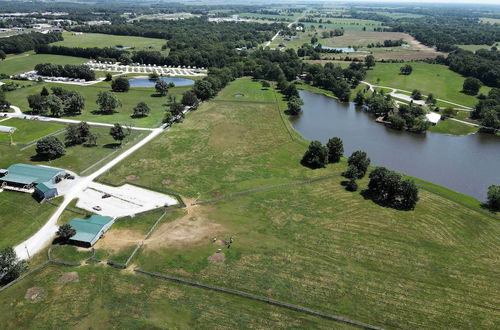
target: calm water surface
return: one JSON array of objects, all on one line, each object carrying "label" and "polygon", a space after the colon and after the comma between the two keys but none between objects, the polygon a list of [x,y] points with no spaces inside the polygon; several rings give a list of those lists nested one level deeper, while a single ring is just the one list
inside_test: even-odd
[{"label": "calm water surface", "polygon": [[304,91],[300,91],[300,96],[304,100],[303,113],[292,120],[293,127],[305,138],[311,140],[319,140],[326,143],[329,138],[337,136],[343,140],[345,152],[347,156],[356,150],[363,150],[367,152],[372,161],[371,165],[382,166],[435,183],[477,198],[484,201],[486,197],[487,187],[492,184],[500,184],[500,137],[487,134],[476,134],[464,136],[452,136],[428,132],[424,134],[416,134],[394,130],[375,122],[373,116],[361,110],[357,109],[353,103],[343,104],[333,99],[322,95]]},{"label": "calm water surface", "polygon": [[[130,86],[133,87],[154,87],[156,83],[156,81],[148,78],[131,78],[133,79],[129,79]],[[173,82],[177,87],[193,85],[194,84],[194,80],[185,78],[173,77],[161,77],[160,79],[168,83]]]}]

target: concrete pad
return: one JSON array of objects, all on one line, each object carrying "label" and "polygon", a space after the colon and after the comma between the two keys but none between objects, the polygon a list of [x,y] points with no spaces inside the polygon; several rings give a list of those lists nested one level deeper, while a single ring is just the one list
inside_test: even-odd
[{"label": "concrete pad", "polygon": [[[128,184],[118,187],[114,187],[92,182],[88,186],[78,197],[77,207],[105,216],[118,217],[122,217],[136,214],[161,207],[178,204],[178,201],[174,197],[164,194],[141,188]],[[108,194],[112,196],[107,198],[102,198],[104,194]],[[97,206],[101,207],[100,211],[93,209]]]}]

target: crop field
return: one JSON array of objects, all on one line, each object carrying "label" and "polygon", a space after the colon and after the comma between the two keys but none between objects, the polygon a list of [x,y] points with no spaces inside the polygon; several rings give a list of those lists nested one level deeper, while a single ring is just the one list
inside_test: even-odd
[{"label": "crop field", "polygon": [[[183,122],[107,174],[105,178],[115,182],[133,174],[140,174],[138,181],[155,187],[164,179],[166,187],[180,191],[187,199],[188,208],[177,219],[161,224],[133,262],[144,269],[251,292],[389,328],[421,328],[493,326],[500,315],[492,309],[498,299],[498,272],[491,272],[496,266],[496,249],[500,227],[497,220],[422,189],[420,193],[421,200],[414,211],[399,211],[378,206],[358,193],[349,193],[341,186],[341,176],[305,185],[284,187],[195,206],[190,206],[189,201],[280,183],[297,181],[306,177],[341,173],[345,168],[344,162],[316,171],[305,169],[298,162],[305,147],[291,140],[278,112],[269,105],[262,109],[251,103],[235,102],[226,108],[219,102],[207,102]],[[250,86],[239,81],[241,92],[248,92]],[[224,140],[215,141],[220,131],[224,132]],[[234,241],[230,249],[225,246],[232,236]],[[362,190],[368,182],[365,178],[360,182]],[[261,168],[263,163],[268,164],[265,171]],[[258,128],[260,135],[252,136]],[[236,90],[232,84],[230,95]]]},{"label": "crop field", "polygon": [[[368,71],[365,80],[371,83],[383,86],[392,87],[409,91],[415,89],[419,89],[426,95],[432,92],[435,97],[467,106],[474,107],[477,102],[475,97],[461,93],[464,77],[450,70],[443,65],[413,62],[415,63],[409,63],[413,68],[412,74],[407,76],[399,74],[399,69],[405,63],[377,63],[373,69]],[[490,89],[484,85],[479,92],[487,94]]]},{"label": "crop field", "polygon": [[52,45],[71,47],[80,47],[84,48],[91,47],[131,47],[127,50],[133,50],[137,51],[141,50],[156,51],[162,51],[162,46],[166,44],[166,40],[154,38],[150,38],[130,36],[124,36],[104,34],[94,33],[86,33],[78,35],[71,32],[65,32],[63,35],[64,40],[53,43]]},{"label": "crop field", "polygon": [[17,74],[33,70],[36,65],[40,63],[52,63],[64,65],[65,64],[81,64],[88,61],[88,59],[76,57],[64,56],[60,55],[42,54],[25,54],[25,56],[18,56],[4,60],[5,61],[0,61],[0,73],[11,75]]},{"label": "crop field", "polygon": [[48,203],[40,204],[29,194],[9,191],[4,191],[0,193],[0,225],[2,229],[2,238],[0,241],[0,250],[6,247],[11,247],[21,242],[29,237],[37,231],[46,221],[49,216],[55,211],[55,207]]},{"label": "crop field", "polygon": [[[0,123],[2,125],[16,128],[16,131],[12,135],[12,139],[14,143],[19,144],[26,144],[33,141],[45,136],[56,132],[66,127],[62,124],[48,122],[44,122],[27,120],[12,118],[7,120]],[[0,142],[5,143],[10,143],[9,134],[4,133],[0,133]]]},{"label": "crop field", "polygon": [[374,28],[382,27],[382,22],[372,20],[368,20],[347,18],[324,18],[322,22],[305,22],[303,23],[306,28],[306,30],[312,26],[316,28],[331,29],[338,29],[342,28],[346,31],[360,31],[364,29],[368,31],[373,31]]},{"label": "crop field", "polygon": [[[97,96],[100,91],[110,90],[111,83],[107,82],[103,82],[90,86],[63,85],[61,84],[51,83],[35,84],[31,86],[6,93],[7,98],[12,104],[20,107],[23,112],[29,111],[27,96],[33,94],[38,94],[45,85],[50,91],[50,87],[57,86],[65,89],[79,91],[85,98],[85,109],[81,115],[71,117],[71,119],[108,123],[112,124],[117,123],[124,125],[143,127],[156,127],[161,125],[164,115],[167,97],[158,97],[154,88],[131,88],[127,93],[115,93],[122,103],[122,107],[118,108],[116,113],[110,114],[101,114],[96,103]],[[146,102],[152,111],[148,117],[138,118],[133,118],[133,108],[141,101]],[[169,95],[176,96],[179,101],[182,93],[191,88],[190,86],[187,87],[177,87],[169,89]]]}]

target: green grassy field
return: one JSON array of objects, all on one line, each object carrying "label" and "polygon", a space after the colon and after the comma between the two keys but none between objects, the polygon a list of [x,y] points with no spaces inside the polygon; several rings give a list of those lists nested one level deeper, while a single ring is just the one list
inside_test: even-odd
[{"label": "green grassy field", "polygon": [[[345,30],[357,30],[359,31],[364,29],[365,27],[367,31],[373,31],[374,28],[382,27],[382,22],[372,20],[368,20],[347,18],[329,18],[325,19],[324,18],[322,23],[303,23],[306,28],[313,26],[317,28],[321,25],[325,29],[337,29],[342,28]],[[327,23],[328,19],[332,23]]]},{"label": "green grassy field", "polygon": [[[308,185],[290,187],[252,194],[192,208],[178,220],[161,225],[134,262],[142,268],[261,294],[390,328],[438,328],[444,325],[454,327],[491,327],[499,315],[490,308],[500,298],[490,286],[500,287],[491,271],[496,263],[494,256],[500,228],[498,221],[426,190],[420,190],[421,200],[414,211],[399,211],[381,207],[355,193],[347,193],[340,183],[343,179],[338,177]],[[243,108],[239,102],[228,108],[217,102],[209,102],[193,113],[183,123],[113,170],[106,178],[119,181],[143,168],[140,182],[152,185],[168,177],[172,182],[169,187],[180,191],[184,196],[202,198],[278,183],[285,179],[290,182],[312,175],[342,172],[344,163],[316,171],[305,170],[298,162],[303,150],[301,145],[291,142],[278,113],[270,105],[258,110],[251,102]],[[212,236],[223,239],[236,238],[231,249],[224,248],[225,264],[212,264],[206,259],[220,248],[211,242]],[[211,143],[222,129],[226,142],[232,140],[231,145],[222,146]],[[243,114],[244,109],[260,119],[258,136],[253,121]],[[185,235],[188,230],[190,239],[183,244],[175,239],[176,235]],[[238,81],[242,91],[248,92],[250,84]],[[227,127],[239,127],[235,133]],[[362,188],[367,184],[366,179],[361,182]],[[233,84],[230,95],[236,91]]]},{"label": "green grassy field", "polygon": [[56,208],[47,203],[39,204],[30,194],[8,191],[4,191],[0,193],[0,225],[2,229],[0,243],[0,250],[6,247],[12,247],[26,239],[36,232],[46,221]]},{"label": "green grassy field", "polygon": [[[274,104],[236,101],[203,103],[198,110],[187,115],[186,119],[111,170],[103,178],[118,183],[128,175],[138,175],[136,182],[159,188],[164,187],[177,190],[182,194],[188,207],[161,223],[132,264],[141,268],[266,296],[387,328],[494,328],[500,317],[496,306],[499,299],[498,249],[500,225],[497,219],[424,189],[420,189],[420,201],[414,211],[401,211],[382,207],[365,198],[358,192],[347,192],[341,184],[344,179],[338,176],[308,184],[283,187],[236,197],[198,206],[190,206],[192,200],[331,174],[339,174],[346,169],[346,160],[316,171],[305,168],[298,163],[306,147],[297,133],[288,131],[290,124],[279,112],[285,110],[283,100]],[[71,270],[51,267],[0,294],[0,303],[17,309],[17,317],[1,314],[0,320],[12,327],[29,327],[35,318],[38,326],[71,326],[78,320],[80,326],[108,321],[119,326],[123,320],[130,326],[153,327],[161,322],[169,327],[186,325],[210,327],[211,321],[202,317],[208,303],[213,311],[221,304],[234,308],[250,307],[234,315],[217,312],[218,324],[238,325],[249,321],[246,312],[266,323],[262,327],[341,327],[322,319],[296,318],[293,324],[268,322],[268,312],[286,323],[290,312],[242,300],[238,306],[231,296],[175,286],[178,290],[194,290],[195,303],[187,291],[181,291],[182,303],[172,299],[171,294],[151,294],[151,286],[171,285],[99,266],[86,266]],[[23,300],[27,289],[35,286],[45,290],[50,307],[42,312]],[[261,86],[249,79],[242,79],[233,84],[220,96],[237,94],[258,95]],[[63,272],[78,271],[81,281],[62,286],[57,283]],[[122,239],[145,230],[129,223],[118,229]],[[231,249],[212,243],[213,237],[223,240],[235,239]],[[208,260],[221,248],[225,258],[222,263],[213,263]],[[62,313],[69,303],[76,308],[70,313]],[[359,182],[360,190],[366,188],[367,178]],[[158,306],[163,306],[163,313],[157,316]],[[176,305],[175,313],[171,313],[170,303]],[[129,309],[135,316],[129,319]],[[63,320],[53,315],[65,315]]]},{"label": "green grassy field", "polygon": [[[33,94],[39,94],[44,85],[49,89],[54,86],[62,87],[65,89],[79,91],[85,98],[85,109],[81,115],[71,117],[71,119],[108,123],[112,124],[117,123],[124,125],[143,127],[156,127],[161,125],[164,115],[165,109],[164,104],[168,103],[167,97],[157,97],[154,88],[131,88],[127,93],[115,93],[122,103],[122,107],[118,108],[114,114],[100,114],[96,102],[97,96],[100,91],[110,90],[111,83],[107,82],[103,82],[90,86],[63,85],[54,83],[45,83],[35,84],[31,86],[6,93],[7,98],[12,104],[20,107],[22,111],[29,111],[27,96]],[[140,118],[132,118],[133,108],[141,101],[147,102],[152,111],[148,117]],[[190,85],[185,87],[177,87],[169,89],[169,95],[175,96],[180,100],[182,93],[191,88]]]},{"label": "green grassy field", "polygon": [[[347,329],[347,326],[275,307],[267,304],[250,301],[245,299],[166,282],[139,275],[124,273],[110,267],[96,265],[84,267],[74,268],[51,266],[44,268],[29,278],[1,293],[0,309],[10,313],[0,313],[0,319],[4,328],[11,329],[22,327],[33,328],[52,328],[60,326],[85,329],[90,328],[106,328],[111,324],[116,328],[155,329],[168,327],[181,329],[214,327],[221,328],[239,328],[251,326],[257,328],[292,328]],[[40,292],[41,300],[29,300],[24,297],[30,288],[34,292]],[[63,282],[63,275],[77,271],[78,281]]]},{"label": "green grassy field", "polygon": [[[50,134],[57,132],[65,127],[63,124],[48,122],[35,121],[19,119],[15,118],[11,118],[10,120],[2,121],[0,125],[2,125],[16,128],[16,131],[12,135],[12,139],[14,143],[19,144],[25,144]],[[0,142],[6,143],[10,143],[9,134],[4,133],[0,133]]]},{"label": "green grassy field", "polygon": [[81,64],[88,61],[88,59],[66,56],[57,55],[41,54],[30,55],[26,54],[26,56],[18,56],[4,60],[5,61],[0,61],[0,73],[11,75],[22,73],[28,71],[32,71],[37,64],[42,63],[51,63],[63,65],[66,64]]},{"label": "green grassy field", "polygon": [[166,44],[166,40],[154,38],[150,38],[129,36],[124,36],[93,33],[85,33],[80,35],[76,35],[71,32],[65,32],[63,35],[64,40],[53,43],[52,45],[71,47],[80,47],[84,48],[91,47],[115,47],[119,46],[131,48],[128,50],[133,50],[137,51],[141,50],[158,51],[162,51],[161,47]]},{"label": "green grassy field", "polygon": [[476,51],[479,49],[487,49],[487,50],[491,49],[491,47],[495,46],[498,47],[500,43],[496,43],[492,46],[493,45],[484,45],[486,44],[480,45],[455,45],[458,46],[460,48],[471,51],[475,52]]},{"label": "green grassy field", "polygon": [[478,132],[478,128],[470,125],[465,124],[451,120],[441,120],[438,124],[429,128],[429,131],[438,133],[456,135],[463,135],[472,134]]},{"label": "green grassy field", "polygon": [[[464,77],[448,69],[446,66],[442,65],[415,62],[410,64],[413,68],[412,74],[407,76],[399,74],[399,70],[403,63],[377,63],[373,69],[368,71],[365,80],[373,84],[390,87],[411,91],[414,89],[419,89],[425,94],[433,93],[435,97],[467,106],[474,107],[477,102],[476,98],[460,92],[462,89]],[[489,91],[489,87],[483,86],[480,92],[485,94]],[[380,79],[379,83],[376,79]]]},{"label": "green grassy field", "polygon": [[242,80],[237,80],[221,91],[213,100],[220,101],[226,101],[259,102],[275,102],[275,94],[271,88],[264,88],[260,81],[251,81],[248,79],[240,79]]}]

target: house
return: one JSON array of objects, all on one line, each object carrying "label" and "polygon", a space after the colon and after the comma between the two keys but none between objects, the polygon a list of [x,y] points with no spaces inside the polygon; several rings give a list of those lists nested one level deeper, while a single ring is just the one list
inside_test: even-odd
[{"label": "house", "polygon": [[[49,167],[24,164],[13,164],[3,173],[7,173],[3,176],[0,176],[0,187],[5,190],[11,190],[29,193],[35,193],[35,196],[40,196],[45,197],[41,200],[48,199],[44,196],[50,196],[49,198],[57,196],[57,189],[53,185],[66,175],[65,171],[61,169]],[[41,186],[36,192],[38,186]]]},{"label": "house", "polygon": [[115,219],[110,217],[94,215],[87,219],[74,218],[70,222],[70,226],[77,232],[70,240],[73,244],[86,247],[92,247],[103,234],[111,227],[115,220]]}]

